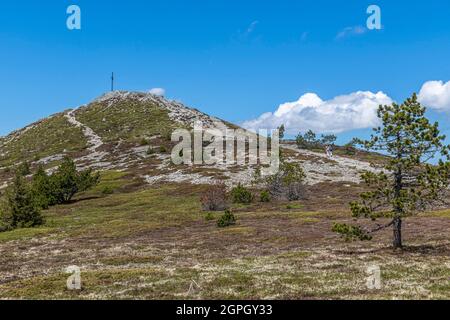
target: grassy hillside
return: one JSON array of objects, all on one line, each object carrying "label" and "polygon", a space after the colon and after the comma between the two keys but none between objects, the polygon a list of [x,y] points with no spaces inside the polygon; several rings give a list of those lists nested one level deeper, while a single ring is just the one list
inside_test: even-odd
[{"label": "grassy hillside", "polygon": [[[198,195],[208,186],[200,186],[165,184],[150,189],[142,186],[137,178],[120,172],[105,172],[103,182],[96,189],[81,195],[71,204],[55,207],[45,212],[46,224],[38,229],[22,229],[0,234],[0,298],[52,299],[57,298],[180,299],[215,298],[238,299],[279,298],[297,299],[304,298],[350,298],[399,299],[422,298],[429,299],[450,298],[449,274],[450,215],[447,210],[408,220],[405,230],[405,240],[408,246],[403,253],[389,250],[390,231],[377,236],[381,243],[346,243],[330,231],[334,221],[348,221],[347,205],[341,199],[344,193],[339,185],[320,199],[309,197],[304,201],[288,204],[283,202],[233,207],[238,219],[238,225],[225,229],[218,229],[215,221],[220,214],[212,212],[213,221],[205,219],[206,213],[201,211]],[[71,292],[66,289],[67,274],[62,271],[74,263],[82,268],[83,291]],[[382,268],[383,286],[381,290],[370,291],[365,287],[367,265],[378,264]],[[111,187],[115,192],[109,196],[102,193],[105,187]],[[188,292],[193,279],[201,288]],[[317,193],[317,189],[310,189],[311,194]]]},{"label": "grassy hillside", "polygon": [[[361,170],[376,170],[369,162],[382,164],[387,157],[357,150],[352,155],[344,148],[336,148],[333,159],[324,155],[324,150],[299,150],[293,141],[283,143],[283,154],[291,161],[299,161],[306,174],[304,200],[292,202],[276,201],[261,203],[256,200],[251,205],[233,205],[232,210],[238,220],[236,225],[223,229],[217,227],[217,221],[222,213],[203,212],[199,200],[215,179],[224,180],[234,186],[241,182],[251,185],[255,175],[251,166],[175,166],[170,160],[170,132],[175,128],[188,127],[192,117],[201,114],[178,104],[137,93],[118,93],[111,94],[73,112],[58,114],[0,139],[0,193],[13,174],[10,167],[31,160],[33,170],[41,160],[48,169],[57,165],[62,155],[72,155],[80,167],[92,167],[101,172],[101,182],[93,189],[78,195],[68,204],[55,206],[43,212],[45,223],[37,228],[16,230],[0,233],[0,299],[100,299],[344,299],[412,299],[450,299],[450,214],[448,210],[434,211],[406,220],[404,231],[405,250],[399,251],[390,250],[392,231],[387,230],[377,235],[373,242],[346,242],[331,230],[334,223],[352,223],[348,204],[366,189],[359,182]],[[77,292],[67,291],[65,268],[72,265],[81,266],[83,290]],[[370,290],[366,288],[367,268],[372,265],[380,266],[382,273],[382,290]],[[259,199],[259,190],[253,187],[255,199]],[[200,286],[189,290],[193,280]]]},{"label": "grassy hillside", "polygon": [[46,157],[63,153],[74,153],[82,151],[87,147],[87,141],[80,128],[72,126],[62,114],[58,114],[31,125],[27,128],[5,137],[0,143],[0,167],[5,167],[18,164],[23,161],[37,161]]},{"label": "grassy hillside", "polygon": [[154,136],[156,135],[169,136],[175,127],[175,123],[169,118],[167,110],[162,108],[151,102],[144,102],[133,99],[127,99],[118,101],[110,106],[107,101],[101,102],[94,102],[87,107],[81,109],[76,112],[76,116],[79,121],[91,128],[106,142],[135,139]]}]

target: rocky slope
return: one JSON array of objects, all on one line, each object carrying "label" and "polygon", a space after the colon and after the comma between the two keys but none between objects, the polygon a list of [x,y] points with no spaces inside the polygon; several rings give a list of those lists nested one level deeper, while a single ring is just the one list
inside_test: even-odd
[{"label": "rocky slope", "polygon": [[[170,158],[170,150],[173,145],[170,141],[170,133],[177,128],[191,128],[195,121],[201,121],[205,127],[226,128],[236,128],[236,126],[192,108],[187,107],[180,103],[147,93],[114,91],[106,94],[87,105],[57,114],[14,132],[0,140],[0,189],[5,188],[12,177],[12,167],[24,161],[30,162],[33,166],[44,165],[48,171],[54,170],[65,155],[75,158],[79,168],[91,167],[97,170],[112,170],[129,172],[149,184],[155,184],[163,182],[188,182],[194,184],[206,184],[224,180],[228,185],[234,185],[240,182],[247,185],[252,183],[255,168],[250,166],[209,166],[193,167],[173,165]],[[324,182],[339,182],[358,183],[361,170],[376,170],[366,161],[337,156],[329,160],[323,153],[297,149],[295,145],[287,144],[282,147],[288,150],[291,161],[301,162],[307,176],[307,183],[312,185]]]}]

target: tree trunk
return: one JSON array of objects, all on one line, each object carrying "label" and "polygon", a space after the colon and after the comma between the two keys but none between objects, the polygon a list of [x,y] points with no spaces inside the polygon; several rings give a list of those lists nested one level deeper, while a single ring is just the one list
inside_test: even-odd
[{"label": "tree trunk", "polygon": [[[401,192],[403,188],[403,172],[401,164],[402,155],[403,153],[400,147],[397,153],[397,167],[395,175],[394,195],[395,201],[395,205],[394,210],[395,214],[393,222],[393,236],[394,238],[393,243],[394,249],[402,249],[402,234],[401,236],[402,223],[401,216],[402,218],[403,209],[401,196]],[[397,133],[397,145],[401,147],[402,143],[400,133]]]},{"label": "tree trunk", "polygon": [[393,230],[394,240],[393,245],[395,249],[400,249],[403,247],[402,242],[402,233],[401,235],[402,227],[402,221],[400,217],[395,217],[393,223]]}]

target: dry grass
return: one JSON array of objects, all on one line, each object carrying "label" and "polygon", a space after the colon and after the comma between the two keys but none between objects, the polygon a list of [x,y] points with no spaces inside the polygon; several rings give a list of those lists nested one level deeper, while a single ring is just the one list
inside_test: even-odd
[{"label": "dry grass", "polygon": [[[338,187],[329,189],[320,201],[324,210],[309,210],[318,200],[307,200],[293,204],[287,210],[287,203],[254,204],[234,209],[239,224],[226,229],[217,229],[215,220],[205,221],[198,196],[207,186],[169,185],[126,192],[121,191],[130,181],[126,175],[110,172],[105,174],[104,184],[114,185],[117,191],[105,197],[98,189],[83,195],[71,205],[56,207],[45,213],[48,223],[39,229],[24,229],[0,234],[0,298],[41,299],[266,299],[450,299],[450,217],[447,212],[428,213],[426,217],[410,218],[405,225],[405,250],[396,252],[390,249],[390,230],[378,235],[373,242],[346,243],[330,231],[334,221],[348,221],[348,213],[344,204],[336,206]],[[67,291],[65,283],[68,275],[63,272],[66,267],[75,264],[82,268],[83,291],[77,292]],[[379,265],[382,271],[382,290],[369,290],[366,286],[366,268],[372,264]],[[187,293],[192,280],[196,281],[202,288]]]}]

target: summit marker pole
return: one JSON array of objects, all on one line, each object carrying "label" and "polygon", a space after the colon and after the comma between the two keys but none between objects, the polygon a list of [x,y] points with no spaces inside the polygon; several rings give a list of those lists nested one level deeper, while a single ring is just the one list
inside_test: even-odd
[{"label": "summit marker pole", "polygon": [[114,71],[111,76],[111,91],[114,91]]}]

